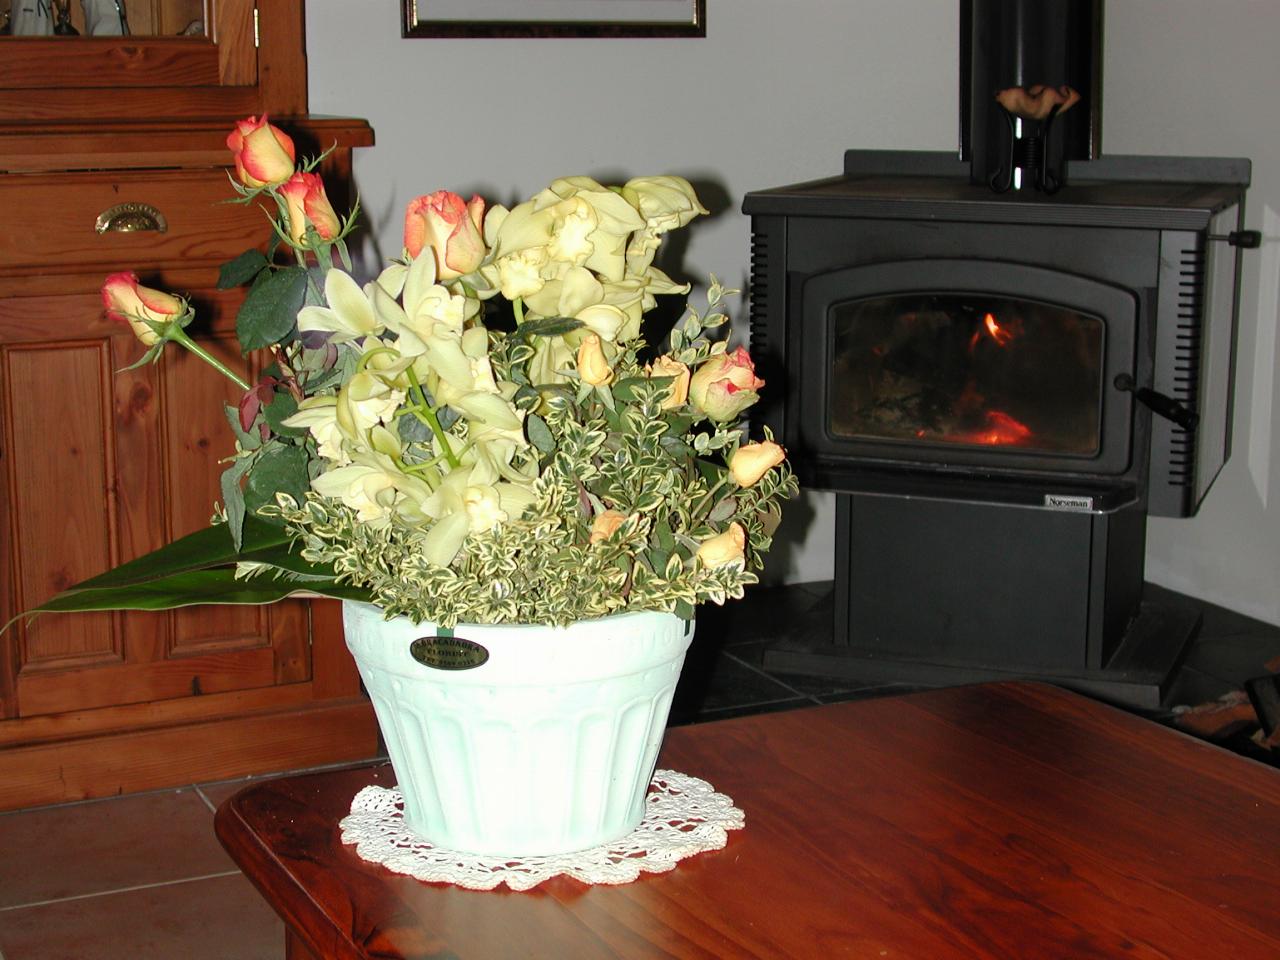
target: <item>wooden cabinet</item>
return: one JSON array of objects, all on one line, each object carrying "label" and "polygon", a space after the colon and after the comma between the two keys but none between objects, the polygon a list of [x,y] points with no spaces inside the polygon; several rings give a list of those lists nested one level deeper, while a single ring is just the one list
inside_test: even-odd
[{"label": "wooden cabinet", "polygon": [[[251,376],[261,359],[240,357],[233,329],[240,293],[215,290],[218,266],[251,246],[267,245],[267,219],[253,206],[230,204],[225,138],[235,118],[264,112],[293,133],[305,155],[334,147],[321,169],[336,206],[349,185],[351,150],[373,142],[363,121],[307,117],[300,0],[223,0],[210,4],[213,38],[0,39],[0,424],[0,620],[38,603],[60,589],[207,524],[218,496],[219,461],[234,448],[221,403],[237,401],[234,387],[209,367],[172,347],[160,364],[125,371],[143,351],[128,329],[103,317],[99,289],[107,273],[132,268],[148,285],[188,294],[199,312],[190,332],[225,361]],[[333,601],[292,601],[263,608],[201,607],[165,613],[102,613],[42,617],[0,635],[0,809],[373,756],[377,728],[342,640],[339,609]],[[39,62],[64,85],[14,97]],[[87,45],[89,67],[68,44]]]}]

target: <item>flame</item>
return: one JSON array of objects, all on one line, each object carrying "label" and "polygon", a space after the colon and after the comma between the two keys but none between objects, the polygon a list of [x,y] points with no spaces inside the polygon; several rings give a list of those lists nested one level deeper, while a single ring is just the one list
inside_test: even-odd
[{"label": "flame", "polygon": [[1005,346],[1013,337],[1013,333],[1009,330],[999,324],[995,316],[991,313],[987,313],[984,317],[983,323],[985,328],[995,341],[1001,346]]},{"label": "flame", "polygon": [[962,442],[987,445],[1023,445],[1032,437],[1032,430],[1011,416],[999,410],[992,410],[985,413],[986,425],[980,429],[957,437]]},{"label": "flame", "polygon": [[1002,325],[992,312],[987,312],[983,318],[982,325],[974,332],[969,344],[969,352],[973,353],[983,336],[984,332],[994,340],[998,346],[1003,347],[1008,345],[1015,337],[1015,330],[1010,326]]}]

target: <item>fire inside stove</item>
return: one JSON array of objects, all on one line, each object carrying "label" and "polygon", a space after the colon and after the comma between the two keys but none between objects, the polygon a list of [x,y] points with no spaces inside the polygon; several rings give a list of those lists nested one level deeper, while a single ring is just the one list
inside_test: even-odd
[{"label": "fire inside stove", "polygon": [[1102,319],[1061,306],[1022,299],[966,293],[917,293],[846,301],[832,306],[832,392],[828,428],[837,437],[988,447],[1005,447],[1032,452],[1087,456],[1097,455],[1100,441],[1104,327]]}]

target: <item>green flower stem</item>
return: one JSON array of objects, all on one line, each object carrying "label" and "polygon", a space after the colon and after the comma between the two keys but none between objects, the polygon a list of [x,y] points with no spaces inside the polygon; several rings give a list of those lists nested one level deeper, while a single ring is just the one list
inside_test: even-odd
[{"label": "green flower stem", "polygon": [[511,303],[514,315],[517,325],[524,323],[524,307],[522,298],[515,298]]},{"label": "green flower stem", "polygon": [[441,447],[444,455],[452,470],[460,467],[460,461],[450,446],[447,435],[441,426],[437,417],[435,409],[428,402],[412,366],[406,370],[412,386],[411,391],[414,395],[417,403],[413,410],[414,414],[421,421],[428,425]]},{"label": "green flower stem", "polygon": [[248,392],[252,388],[246,381],[190,338],[183,329],[175,325],[166,332],[166,339],[171,340],[178,343],[213,367],[235,383],[244,391]]},{"label": "green flower stem", "polygon": [[727,470],[716,483],[705,495],[691,512],[691,517],[696,519],[700,518],[700,515],[711,506],[715,494],[728,482],[730,475]]}]

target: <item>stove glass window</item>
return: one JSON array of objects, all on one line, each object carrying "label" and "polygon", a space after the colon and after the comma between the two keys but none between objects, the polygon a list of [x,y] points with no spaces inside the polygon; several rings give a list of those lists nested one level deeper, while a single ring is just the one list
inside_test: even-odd
[{"label": "stove glass window", "polygon": [[839,302],[831,307],[832,367],[828,429],[835,437],[988,447],[1007,447],[1030,452],[1090,456],[1099,453],[1104,320],[1064,307],[1023,299],[971,293],[915,293]]}]

